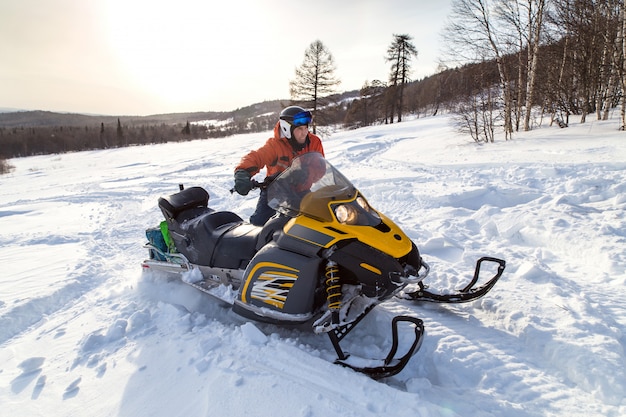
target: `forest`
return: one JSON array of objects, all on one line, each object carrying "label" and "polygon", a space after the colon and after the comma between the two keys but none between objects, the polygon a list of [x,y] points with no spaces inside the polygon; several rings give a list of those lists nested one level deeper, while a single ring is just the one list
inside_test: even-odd
[{"label": "forest", "polygon": [[21,112],[0,114],[0,173],[11,169],[6,159],[33,155],[228,136],[236,134],[271,130],[283,106],[295,103],[313,109],[314,128],[326,126],[353,128],[375,124],[400,122],[403,115],[435,115],[440,111],[452,112],[460,130],[479,142],[492,142],[498,137],[511,140],[515,132],[531,129],[539,123],[551,123],[566,128],[571,115],[579,115],[583,123],[588,116],[606,120],[618,111],[623,131],[626,117],[626,61],[626,9],[622,0],[453,0],[448,23],[442,34],[446,50],[437,73],[420,80],[410,79],[412,63],[419,58],[419,51],[410,35],[394,34],[387,52],[381,51],[390,67],[388,79],[365,81],[361,90],[338,93],[333,56],[321,41],[315,40],[306,51],[304,60],[290,83],[291,99],[263,102],[229,112],[200,112],[138,117],[69,115],[46,112]]}]

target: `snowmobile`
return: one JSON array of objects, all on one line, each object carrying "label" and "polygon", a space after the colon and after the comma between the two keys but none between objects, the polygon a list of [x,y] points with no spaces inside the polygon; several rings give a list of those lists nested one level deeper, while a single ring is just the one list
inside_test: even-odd
[{"label": "snowmobile", "polygon": [[[277,176],[262,183],[254,182],[254,187],[267,189],[269,205],[278,213],[263,226],[252,225],[231,211],[217,211],[209,207],[209,193],[201,187],[180,188],[175,194],[159,198],[158,205],[165,218],[161,226],[147,229],[149,258],[142,262],[144,270],[177,275],[184,282],[228,304],[236,314],[248,319],[280,325],[310,325],[315,333],[328,335],[337,356],[336,362],[377,379],[394,375],[401,371],[422,343],[424,328],[422,320],[409,316],[395,316],[392,321],[392,345],[386,358],[378,360],[352,357],[340,347],[341,341],[375,306],[394,297],[420,301],[454,303],[471,301],[481,297],[491,289],[503,273],[505,261],[487,256],[479,259],[471,282],[463,290],[444,293],[430,291],[423,281],[430,271],[429,265],[423,260],[417,247],[394,222],[370,206],[364,195],[319,153],[308,153],[295,158],[290,167]],[[498,271],[482,285],[477,287],[483,262],[495,262]],[[398,355],[400,325],[413,331],[405,353]]]}]

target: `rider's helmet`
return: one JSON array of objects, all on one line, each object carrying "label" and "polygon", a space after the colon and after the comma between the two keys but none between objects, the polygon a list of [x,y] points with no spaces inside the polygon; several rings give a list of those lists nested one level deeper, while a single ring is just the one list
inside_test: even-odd
[{"label": "rider's helmet", "polygon": [[312,119],[312,115],[310,111],[304,109],[298,106],[289,106],[281,111],[279,118],[280,128],[284,137],[291,140],[293,129],[297,127],[310,124]]}]

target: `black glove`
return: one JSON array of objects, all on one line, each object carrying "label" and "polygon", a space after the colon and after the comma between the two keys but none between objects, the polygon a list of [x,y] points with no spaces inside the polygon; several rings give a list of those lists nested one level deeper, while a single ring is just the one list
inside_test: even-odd
[{"label": "black glove", "polygon": [[288,181],[290,185],[299,185],[305,182],[306,181],[308,176],[306,171],[302,169],[298,169],[296,170],[292,170],[289,174]]},{"label": "black glove", "polygon": [[250,173],[244,170],[237,170],[234,175],[235,184],[234,189],[241,195],[247,195],[252,188],[251,176]]}]

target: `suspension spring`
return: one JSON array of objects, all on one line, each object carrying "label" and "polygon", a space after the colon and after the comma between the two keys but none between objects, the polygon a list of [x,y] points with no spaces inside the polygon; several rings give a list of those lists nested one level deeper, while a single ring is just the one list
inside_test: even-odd
[{"label": "suspension spring", "polygon": [[334,324],[339,324],[339,311],[341,308],[341,289],[340,278],[338,274],[339,270],[337,263],[333,261],[329,260],[326,266],[325,279],[328,307],[331,312],[332,322]]}]

